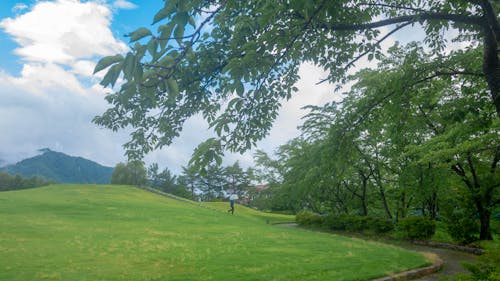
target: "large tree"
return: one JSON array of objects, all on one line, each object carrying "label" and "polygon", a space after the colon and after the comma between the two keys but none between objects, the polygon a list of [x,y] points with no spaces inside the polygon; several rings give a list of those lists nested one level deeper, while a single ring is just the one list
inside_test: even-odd
[{"label": "large tree", "polygon": [[[130,33],[131,51],[124,56],[120,55],[103,58],[95,68],[96,72],[109,68],[101,84],[114,86],[119,76],[123,75],[125,81],[116,92],[105,97],[112,107],[93,121],[114,131],[128,126],[134,128],[130,141],[125,144],[129,158],[139,158],[145,153],[171,143],[181,130],[184,122],[191,116],[201,113],[218,135],[202,147],[208,152],[202,155],[215,160],[222,150],[244,152],[268,133],[277,114],[282,100],[287,99],[295,92],[299,66],[306,61],[324,68],[329,74],[321,81],[344,82],[346,72],[362,57],[380,58],[382,42],[404,28],[423,29],[426,35],[425,40],[437,57],[445,56],[443,31],[453,27],[461,32],[456,40],[482,46],[482,78],[487,83],[490,99],[500,116],[500,61],[499,56],[500,26],[497,14],[500,5],[496,1],[482,0],[371,0],[363,1],[345,0],[331,1],[327,0],[247,1],[202,0],[167,0],[152,19],[156,32],[144,27]],[[434,72],[435,76],[471,74],[462,68],[444,69],[437,67]],[[387,27],[388,32],[382,32],[382,27]]]},{"label": "large tree", "polygon": [[[309,169],[318,174],[307,186],[321,186],[326,184],[335,188],[338,182],[346,182],[344,189],[359,195],[359,187],[363,187],[363,182],[369,183],[379,195],[380,204],[371,203],[371,207],[383,208],[388,218],[404,217],[416,207],[432,217],[437,216],[440,193],[450,195],[450,190],[459,191],[462,202],[472,202],[466,208],[479,216],[481,226],[480,239],[491,239],[490,222],[492,211],[500,202],[500,175],[498,171],[500,160],[500,121],[488,96],[486,84],[477,73],[479,54],[475,48],[464,52],[455,52],[437,62],[415,43],[407,46],[392,48],[376,70],[370,69],[361,71],[354,76],[356,82],[341,103],[312,108],[312,113],[307,116],[303,128],[305,137],[319,143],[326,143],[314,157],[316,161],[308,163],[309,168],[301,167],[299,178],[305,179]],[[454,77],[435,75],[436,67],[454,69],[459,65],[470,74]],[[298,151],[299,159],[287,164],[306,163],[312,149],[301,149],[305,157]],[[361,182],[352,177],[352,170],[359,170]],[[317,199],[324,201],[323,193],[313,192]],[[334,180],[328,182],[323,175],[332,175]],[[344,206],[345,198],[333,198]],[[292,182],[301,182],[292,178]]]}]

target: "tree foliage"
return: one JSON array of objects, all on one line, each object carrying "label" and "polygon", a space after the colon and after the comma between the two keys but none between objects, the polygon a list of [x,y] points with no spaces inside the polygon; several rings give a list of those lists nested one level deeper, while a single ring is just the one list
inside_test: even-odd
[{"label": "tree foliage", "polygon": [[[425,41],[435,55],[436,64],[447,55],[442,31],[453,27],[461,32],[455,40],[481,46],[482,58],[481,74],[483,82],[487,84],[490,100],[500,116],[500,61],[498,55],[500,24],[497,16],[498,4],[493,1],[455,1],[377,0],[362,2],[349,0],[335,1],[317,0],[309,1],[230,1],[170,0],[165,2],[153,18],[153,28],[140,28],[130,34],[131,51],[125,55],[118,55],[102,58],[94,71],[108,70],[100,84],[114,86],[120,74],[126,79],[116,92],[105,97],[112,107],[93,120],[98,124],[114,130],[132,127],[131,139],[125,146],[129,157],[135,159],[152,150],[170,144],[179,133],[185,121],[196,114],[201,114],[218,136],[202,144],[197,154],[206,156],[208,160],[196,160],[204,166],[210,161],[219,159],[222,150],[244,152],[269,132],[283,99],[288,99],[297,91],[298,69],[303,62],[310,62],[325,69],[329,75],[321,81],[345,82],[347,72],[361,58],[382,59],[380,43],[404,27],[423,28],[426,34]],[[467,74],[466,70],[458,67],[450,69],[436,68],[432,75],[453,74]],[[380,27],[389,27],[389,32],[383,33]]]},{"label": "tree foliage", "polygon": [[45,186],[56,183],[54,182],[56,181],[48,180],[38,176],[34,176],[29,178],[23,177],[19,174],[15,175],[12,175],[6,172],[0,171],[0,191],[18,190],[31,188]]},{"label": "tree foliage", "polygon": [[130,185],[134,185],[139,186],[143,185],[147,183],[147,171],[144,166],[142,162],[138,161],[131,161],[133,162],[122,163],[118,163],[115,167],[112,174],[111,179],[111,184]]},{"label": "tree foliage", "polygon": [[[481,226],[479,235],[480,239],[491,239],[490,218],[495,206],[499,204],[499,193],[500,180],[498,170],[500,148],[499,139],[500,131],[494,105],[489,100],[487,86],[477,73],[479,52],[474,48],[453,53],[436,66],[436,59],[417,44],[413,43],[407,46],[394,46],[376,69],[362,70],[352,77],[355,82],[350,91],[346,92],[342,102],[329,104],[322,107],[310,107],[312,111],[306,118],[302,128],[303,136],[281,147],[280,151],[287,151],[286,156],[282,161],[284,168],[282,186],[298,200],[298,205],[320,213],[372,215],[397,220],[413,215],[425,215],[435,219],[446,206],[465,209],[467,214],[477,214]],[[470,75],[435,75],[436,68],[452,69],[459,61]]]}]

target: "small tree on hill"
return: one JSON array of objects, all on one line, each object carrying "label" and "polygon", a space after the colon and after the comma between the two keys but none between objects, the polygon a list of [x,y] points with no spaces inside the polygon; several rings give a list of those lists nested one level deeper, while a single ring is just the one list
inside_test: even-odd
[{"label": "small tree on hill", "polygon": [[139,186],[147,183],[147,176],[146,178],[147,173],[145,168],[142,162],[138,161],[133,161],[125,164],[123,163],[118,163],[113,171],[111,179],[111,184],[135,185]]}]

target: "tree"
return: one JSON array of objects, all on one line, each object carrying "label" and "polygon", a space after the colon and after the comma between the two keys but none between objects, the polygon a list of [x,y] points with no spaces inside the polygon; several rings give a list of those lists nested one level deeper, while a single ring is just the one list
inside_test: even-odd
[{"label": "tree", "polygon": [[[500,60],[498,54],[500,35],[500,24],[497,15],[500,5],[494,0],[432,0],[428,1],[406,0],[373,0],[362,2],[350,0],[278,1],[232,1],[168,0],[153,18],[157,33],[147,28],[140,28],[130,34],[131,51],[124,56],[118,55],[101,58],[95,69],[95,73],[110,67],[100,84],[114,86],[119,76],[123,75],[125,81],[116,92],[105,97],[112,107],[94,119],[95,123],[114,130],[130,127],[135,129],[129,142],[125,144],[129,158],[135,159],[152,150],[170,144],[179,133],[185,120],[200,112],[217,134],[217,138],[210,140],[201,147],[208,153],[199,153],[213,160],[220,158],[221,150],[244,152],[268,133],[278,113],[281,100],[290,98],[297,89],[294,85],[299,80],[298,69],[301,63],[310,62],[323,68],[330,74],[321,81],[345,82],[347,72],[360,58],[379,59],[382,55],[380,44],[400,29],[422,27],[426,35],[425,40],[437,58],[448,55],[443,51],[446,44],[442,31],[451,28],[459,29],[461,35],[456,40],[482,46],[482,79],[487,85],[491,103],[495,106],[497,117],[500,116]],[[434,71],[435,76],[468,75],[463,68],[450,69],[437,67]],[[380,27],[390,27],[389,33],[382,34]]]},{"label": "tree", "polygon": [[118,163],[115,167],[112,174],[111,179],[111,184],[132,185],[140,186],[147,183],[147,172],[142,162],[138,161],[133,161],[125,163]]},{"label": "tree", "polygon": [[[323,139],[329,142],[319,155],[328,155],[326,160],[316,157],[322,165],[308,164],[315,169],[320,169],[322,174],[331,173],[335,179],[331,184],[347,179],[346,189],[352,189],[353,183],[345,166],[357,169],[361,167],[368,168],[372,185],[378,189],[383,208],[389,218],[405,217],[415,204],[422,206],[421,210],[434,217],[437,213],[438,194],[450,194],[450,184],[457,181],[452,177],[458,177],[462,183],[460,193],[465,197],[459,198],[464,202],[473,202],[467,208],[478,215],[481,224],[480,239],[491,239],[490,222],[492,210],[500,203],[499,196],[500,180],[498,170],[500,146],[498,142],[500,119],[496,116],[495,107],[489,100],[486,86],[480,75],[475,75],[480,54],[474,47],[466,51],[455,52],[437,61],[415,43],[408,46],[391,48],[388,57],[384,58],[377,70],[362,70],[352,78],[358,79],[341,103],[314,108],[303,127],[307,136],[313,139]],[[434,75],[436,67],[455,69],[458,64],[470,74],[453,77]],[[346,206],[343,198],[335,199]],[[322,180],[317,186],[326,182]],[[321,132],[325,127],[327,132]]]},{"label": "tree", "polygon": [[148,173],[148,180],[151,187],[161,190],[168,193],[187,198],[191,197],[189,195],[188,188],[183,182],[179,182],[179,178],[175,175],[167,168],[160,172],[158,172],[158,165],[159,164],[155,163],[149,166]]},{"label": "tree", "polygon": [[198,170],[193,166],[189,165],[188,167],[182,167],[182,173],[178,179],[180,184],[181,185],[185,186],[191,193],[191,200],[195,200],[196,196],[195,193],[197,182],[198,174]]},{"label": "tree", "polygon": [[246,190],[245,189],[250,186],[250,181],[249,174],[241,168],[238,161],[236,161],[231,165],[224,168],[224,175],[226,179],[225,190],[230,193],[236,193],[241,197]]}]

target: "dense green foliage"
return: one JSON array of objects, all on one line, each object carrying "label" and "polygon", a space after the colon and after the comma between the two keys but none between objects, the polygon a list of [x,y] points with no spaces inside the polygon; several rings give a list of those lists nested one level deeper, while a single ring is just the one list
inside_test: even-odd
[{"label": "dense green foliage", "polygon": [[158,168],[158,164],[154,163],[148,168],[147,173],[147,181],[148,185],[163,192],[169,193],[181,197],[186,198],[195,199],[194,194],[189,192],[187,184],[183,180],[183,178],[179,178],[175,175],[167,168],[160,172],[159,172]]},{"label": "dense green foliage", "polygon": [[420,240],[427,240],[431,238],[434,234],[436,229],[436,222],[427,218],[423,217],[410,217],[402,219],[398,222],[398,230],[403,233],[406,238]]},{"label": "dense green foliage", "polygon": [[57,152],[47,149],[41,149],[42,154],[23,160],[15,164],[4,167],[0,169],[14,175],[18,174],[24,177],[31,177],[35,176],[61,183],[91,183],[104,184],[109,183],[113,169],[110,167],[106,167],[94,162],[81,157],[77,157],[69,156],[63,153]]},{"label": "dense green foliage", "polygon": [[118,163],[115,167],[112,174],[111,179],[111,184],[122,185],[130,185],[141,186],[147,184],[147,172],[142,162],[138,161],[132,161],[125,163]]},{"label": "dense green foliage", "polygon": [[320,227],[335,231],[342,231],[363,233],[372,234],[382,234],[390,232],[394,229],[394,223],[386,219],[364,216],[342,215],[329,215],[323,216],[309,212],[304,211],[296,214],[296,221],[299,225],[311,227]]},{"label": "dense green foliage", "polygon": [[428,264],[421,254],[387,245],[339,236],[271,225],[265,222],[269,219],[275,220],[276,216],[237,206],[238,211],[232,216],[226,213],[227,204],[218,203],[209,204],[204,207],[169,199],[128,186],[82,185],[58,185],[22,191],[0,192],[0,280],[45,280],[49,279],[68,280],[233,280],[370,280],[387,274]]},{"label": "dense green foliage", "polygon": [[53,181],[47,180],[43,178],[35,176],[29,178],[25,178],[19,175],[14,176],[9,174],[5,172],[0,172],[0,191],[18,190],[44,186],[49,185],[54,183]]},{"label": "dense green foliage", "polygon": [[479,223],[475,216],[470,210],[464,209],[458,209],[451,213],[446,216],[446,229],[454,241],[463,244],[467,244],[472,242],[478,240],[479,227]]},{"label": "dense green foliage", "polygon": [[459,281],[495,281],[500,280],[500,249],[490,249],[484,254],[478,258],[478,261],[472,264],[463,264],[471,274],[461,275],[454,280]]},{"label": "dense green foliage", "polygon": [[[480,224],[479,232],[468,234],[481,239],[492,239],[490,223],[493,210],[500,201],[500,174],[498,170],[500,158],[500,122],[489,99],[486,86],[478,73],[481,54],[477,49],[472,48],[465,52],[457,51],[437,63],[433,55],[426,53],[419,44],[412,43],[407,46],[394,46],[376,69],[362,70],[351,77],[355,82],[341,103],[333,103],[320,107],[312,107],[302,126],[302,136],[280,147],[273,161],[265,161],[262,165],[280,163],[280,193],[289,197],[289,207],[296,211],[306,208],[318,213],[349,214],[380,216],[395,220],[414,215],[423,215],[431,218],[444,217],[455,212],[467,213]],[[471,75],[435,75],[434,70],[439,67],[447,67],[451,69],[462,69]]]},{"label": "dense green foliage", "polygon": [[192,165],[188,165],[188,167],[183,167],[183,172],[178,178],[177,183],[180,186],[191,191],[191,199],[196,199],[195,190],[199,193],[198,198],[204,201],[222,200],[229,194],[236,194],[241,198],[248,192],[248,188],[251,184],[251,180],[253,177],[253,172],[251,168],[244,170],[240,165],[238,161],[228,166],[224,166],[214,163],[200,169]]},{"label": "dense green foliage", "polygon": [[[125,144],[129,158],[139,158],[145,153],[171,143],[179,134],[185,121],[198,113],[206,119],[217,135],[199,146],[193,161],[203,168],[211,160],[219,160],[222,150],[244,152],[268,133],[277,114],[282,100],[290,98],[297,90],[295,84],[299,80],[298,69],[302,63],[309,62],[325,69],[328,74],[323,81],[345,82],[346,74],[361,57],[379,60],[384,55],[380,45],[385,40],[404,28],[423,29],[426,35],[425,41],[435,56],[436,66],[450,54],[445,51],[447,44],[443,34],[449,28],[458,29],[460,35],[455,40],[467,46],[480,44],[483,57],[479,58],[481,81],[487,85],[489,103],[496,108],[496,113],[500,116],[500,60],[497,53],[500,35],[500,25],[497,17],[498,3],[489,0],[477,1],[456,0],[450,1],[380,0],[361,3],[352,0],[268,1],[169,0],[160,6],[157,14],[152,17],[153,26],[140,28],[130,34],[131,52],[102,58],[95,68],[95,72],[108,70],[100,84],[114,86],[121,74],[125,80],[116,93],[105,97],[112,107],[93,121],[114,131],[130,126],[135,129],[131,135],[131,141]],[[450,69],[437,67],[432,69],[415,69],[431,72],[435,75],[469,74],[461,68]],[[387,27],[389,32],[382,32],[381,27]],[[456,107],[458,113],[465,107]],[[473,98],[473,93],[466,94]]]}]

